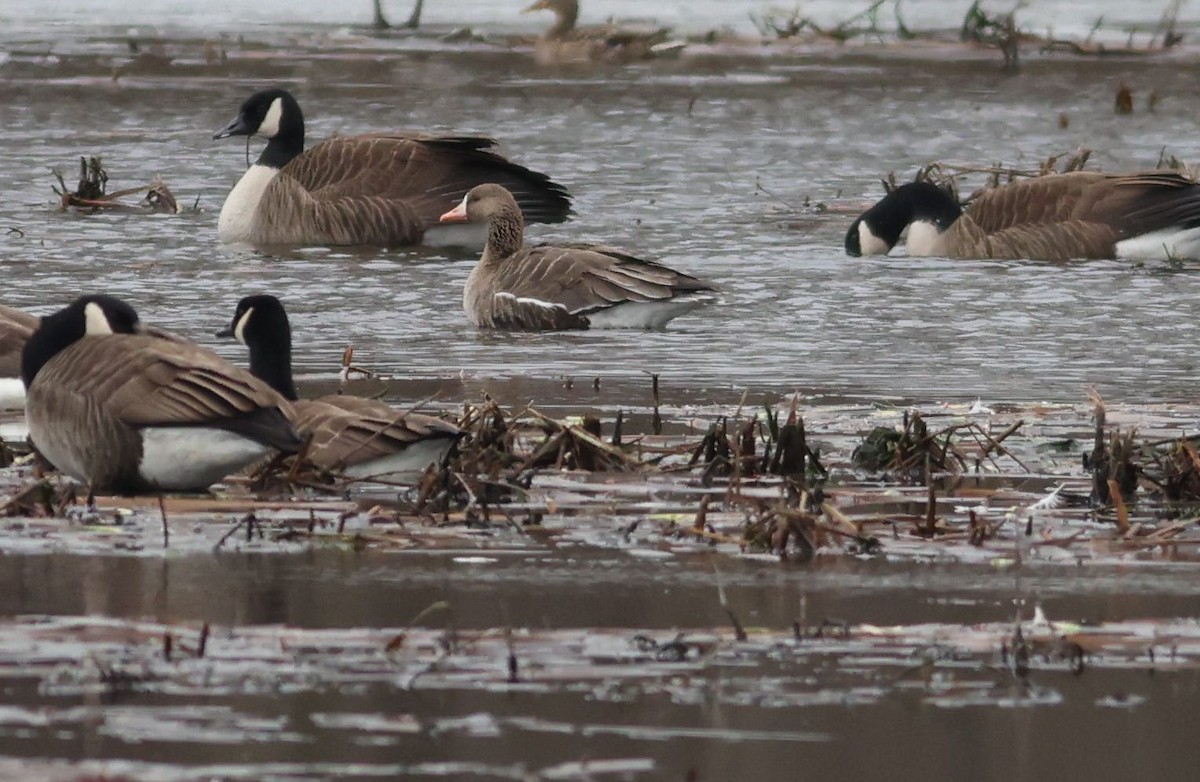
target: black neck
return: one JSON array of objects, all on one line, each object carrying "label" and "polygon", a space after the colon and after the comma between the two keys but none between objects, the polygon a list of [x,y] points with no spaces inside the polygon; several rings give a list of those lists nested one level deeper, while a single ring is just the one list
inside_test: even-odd
[{"label": "black neck", "polygon": [[257,164],[280,169],[304,151],[304,132],[303,121],[301,120],[298,130],[290,129],[281,129],[280,134],[270,139],[267,145],[257,160]]},{"label": "black neck", "polygon": [[913,222],[921,221],[933,223],[943,232],[962,214],[962,207],[948,191],[930,182],[922,181],[899,186],[863,214],[861,218],[876,236],[894,246],[907,226]]},{"label": "black neck", "polygon": [[27,389],[42,367],[59,352],[85,335],[85,323],[80,312],[75,312],[65,309],[43,317],[39,326],[28,339],[22,349],[21,377]]},{"label": "black neck", "polygon": [[281,332],[267,333],[260,332],[247,334],[246,338],[250,353],[250,372],[267,383],[285,398],[294,401],[299,399],[292,375],[290,330]]}]

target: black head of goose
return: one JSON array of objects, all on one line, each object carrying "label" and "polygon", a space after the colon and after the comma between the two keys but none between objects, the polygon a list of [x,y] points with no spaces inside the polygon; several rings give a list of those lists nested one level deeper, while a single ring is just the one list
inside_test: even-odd
[{"label": "black head of goose", "polygon": [[333,394],[306,401],[298,397],[292,374],[290,322],[282,303],[273,295],[251,295],[239,301],[229,327],[217,333],[217,337],[234,337],[250,349],[250,372],[268,383],[292,402],[293,421],[297,428],[313,435],[306,458],[320,468],[342,472],[352,477],[414,475],[432,463],[441,464],[462,433],[456,426],[437,418],[415,413],[403,413],[379,401],[350,395]]},{"label": "black head of goose", "polygon": [[287,404],[270,386],[198,345],[145,333],[135,311],[123,301],[109,296],[85,296],[43,319],[22,350],[22,378],[27,388],[26,412],[31,442],[55,467],[96,489],[132,492],[147,490],[199,491],[275,450],[294,452],[302,442],[281,408]]},{"label": "black head of goose", "polygon": [[909,255],[967,259],[986,258],[1049,260],[1130,258],[1151,259],[1168,255],[1196,257],[1200,244],[1200,184],[1174,172],[1154,171],[1130,174],[1079,172],[1046,175],[985,190],[964,210],[949,192],[925,181],[899,186],[852,222],[844,241],[847,255],[886,255],[899,241],[906,228]]},{"label": "black head of goose", "polygon": [[304,118],[297,100],[284,89],[269,89],[254,94],[244,102],[236,118],[213,138],[260,135],[268,140],[264,151],[227,196],[217,224],[221,240],[259,245],[363,245],[393,247],[426,244],[479,244],[479,239],[441,230],[437,218],[447,201],[458,199],[477,183],[499,181],[514,190],[528,220],[535,222],[562,222],[572,214],[567,190],[544,175],[510,161],[491,150],[495,143],[491,138],[393,133],[333,137],[306,150]]},{"label": "black head of goose", "polygon": [[26,341],[40,323],[38,317],[8,306],[0,305],[0,409],[18,409],[23,407],[25,402],[24,384],[21,380],[21,352]]},{"label": "black head of goose", "polygon": [[516,330],[539,330],[605,328],[661,328],[674,317],[715,299],[715,287],[703,280],[604,246],[578,245],[524,245],[522,216],[511,194],[495,183],[474,187],[455,208],[442,215],[442,221],[469,221],[488,225],[488,237],[481,259],[469,276],[464,290],[463,307],[469,321],[477,327]]}]

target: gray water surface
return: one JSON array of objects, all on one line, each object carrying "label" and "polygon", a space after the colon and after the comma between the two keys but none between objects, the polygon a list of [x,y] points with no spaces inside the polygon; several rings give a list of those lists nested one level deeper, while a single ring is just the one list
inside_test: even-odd
[{"label": "gray water surface", "polygon": [[[345,344],[354,343],[359,361],[388,373],[425,377],[635,375],[652,369],[681,384],[729,390],[747,387],[822,389],[851,395],[1075,400],[1090,383],[1112,398],[1150,400],[1190,399],[1197,325],[1188,315],[1196,269],[1112,262],[1062,264],[847,258],[840,245],[852,216],[881,194],[880,175],[893,169],[902,178],[932,160],[1033,165],[1049,155],[1089,146],[1098,165],[1114,170],[1153,166],[1163,148],[1187,159],[1195,129],[1193,66],[1131,60],[1031,62],[1015,78],[1002,75],[995,62],[859,57],[684,62],[584,73],[540,73],[521,55],[388,53],[325,58],[317,42],[303,53],[269,51],[264,61],[238,59],[224,70],[195,76],[112,77],[95,72],[55,78],[56,67],[16,55],[1,69],[0,167],[10,178],[4,211],[3,259],[8,303],[42,311],[85,290],[126,295],[151,319],[209,343],[242,295],[263,290],[283,297],[294,318],[299,372],[330,376]],[[354,252],[316,248],[272,258],[216,242],[215,223],[224,195],[246,165],[240,141],[210,141],[248,93],[265,83],[284,83],[300,95],[314,140],[336,132],[398,127],[491,134],[518,161],[549,173],[577,194],[575,221],[529,229],[531,241],[603,241],[709,278],[725,290],[724,303],[677,320],[667,331],[501,336],[476,333],[461,315],[460,292],[474,256],[426,251]],[[170,216],[61,214],[53,204],[51,168],[64,168],[72,182],[78,155],[102,154],[116,189],[161,176],[183,204],[198,203],[199,212]],[[1156,113],[1115,116],[1112,95],[1121,81],[1131,84],[1140,102],[1157,92]]]},{"label": "gray water surface", "polygon": [[[391,37],[316,24],[350,12],[327,3],[255,4],[212,3],[208,15],[174,1],[157,5],[61,3],[4,8],[6,57],[0,57],[0,264],[6,303],[43,313],[87,290],[121,294],[153,321],[243,360],[241,349],[213,338],[245,293],[274,292],[292,312],[298,370],[309,387],[335,379],[344,345],[355,344],[355,362],[408,379],[406,401],[432,394],[451,404],[499,384],[510,406],[534,401],[557,412],[646,406],[647,372],[661,372],[668,404],[736,403],[748,387],[751,407],[797,389],[836,398],[1079,402],[1092,384],[1114,403],[1192,400],[1195,266],[846,258],[840,246],[847,224],[883,191],[878,178],[893,169],[901,179],[932,160],[1029,165],[1085,145],[1106,170],[1153,166],[1163,148],[1185,159],[1196,156],[1195,61],[1186,57],[1091,59],[1029,57],[1018,76],[1004,76],[993,52],[826,49],[818,54],[711,56],[618,69],[539,71],[526,51]],[[359,550],[344,540],[210,544],[230,519],[173,517],[173,546],[123,545],[127,530],[10,520],[0,561],[0,777],[25,780],[612,779],[891,779],[1192,778],[1197,760],[1191,729],[1197,695],[1194,564],[1115,553],[1099,564],[1019,563],[983,549],[972,565],[836,553],[808,564],[670,548],[648,523],[630,545],[629,519],[597,513],[558,521],[570,535],[454,528],[455,548]],[[246,165],[240,142],[210,140],[252,90],[284,83],[305,106],[311,138],[387,127],[491,134],[515,160],[549,173],[576,194],[576,220],[530,229],[530,240],[607,242],[714,280],[725,300],[659,331],[495,336],[474,331],[461,315],[461,287],[475,259],[467,253],[309,249],[275,257],[217,243],[215,222],[224,196]],[[1083,673],[1042,649],[1029,676],[1015,675],[995,627],[1033,617],[1036,604],[1054,621],[1083,626],[1141,621],[1126,649],[1092,654]],[[80,155],[102,155],[115,190],[162,178],[189,211],[177,216],[59,212],[51,187],[56,166],[72,181]],[[638,657],[639,637],[708,638],[714,647],[675,664]],[[159,17],[172,65],[114,75],[130,59],[127,37],[154,44]],[[713,28],[748,5],[666,4],[661,11]],[[1089,26],[1075,3],[1034,3],[1037,18]],[[1134,90],[1138,112],[1116,117],[1112,97],[1122,81]],[[930,11],[954,26],[949,3],[913,3],[913,20]],[[722,592],[751,635],[734,643]],[[1135,5],[1103,2],[1088,10],[1128,19]],[[204,40],[228,51],[228,64],[206,63]],[[501,28],[516,12],[498,7],[481,21]],[[72,550],[71,534],[119,543]],[[868,633],[896,624],[918,641]],[[813,3],[816,13],[844,17],[844,4]],[[213,631],[206,657],[195,649],[205,622]],[[869,638],[838,638],[851,623]],[[418,541],[446,531],[414,527]]]}]

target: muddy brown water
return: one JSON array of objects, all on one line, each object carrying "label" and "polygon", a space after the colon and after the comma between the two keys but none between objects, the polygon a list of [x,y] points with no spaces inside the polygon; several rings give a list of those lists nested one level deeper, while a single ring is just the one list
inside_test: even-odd
[{"label": "muddy brown water", "polygon": [[[127,59],[124,31],[75,23],[56,38],[19,24],[0,63],[0,168],[7,183],[0,221],[5,302],[42,312],[86,289],[121,293],[152,319],[242,360],[239,349],[211,338],[244,293],[281,294],[294,317],[298,373],[310,389],[333,383],[343,346],[356,345],[356,361],[400,379],[383,387],[396,402],[434,395],[447,407],[489,391],[512,406],[534,401],[555,413],[632,408],[645,424],[649,371],[661,373],[673,426],[734,406],[748,388],[754,404],[799,389],[811,405],[908,399],[1079,402],[1086,384],[1123,403],[1190,402],[1195,372],[1194,265],[851,260],[840,252],[845,225],[880,191],[879,175],[937,161],[1028,163],[1085,145],[1105,169],[1153,166],[1162,147],[1184,159],[1196,157],[1195,58],[1081,60],[1029,58],[1019,76],[1001,75],[994,56],[948,51],[878,54],[852,49],[788,56],[710,55],[625,70],[540,72],[521,54],[296,25],[225,40],[229,64],[205,64],[202,33],[184,31],[164,43],[175,64],[112,75]],[[1188,557],[1016,563],[1002,552],[976,559],[833,555],[805,564],[669,545],[652,534],[626,535],[627,515],[596,513],[533,538],[502,530],[454,530],[440,545],[361,551],[346,543],[235,542],[212,552],[223,527],[181,516],[167,552],[121,527],[8,521],[0,547],[0,773],[11,779],[451,779],[924,779],[1082,777],[1190,778],[1199,759],[1189,729],[1200,685],[1197,646],[1184,627],[1196,614],[1195,564]],[[710,278],[724,287],[725,302],[656,332],[484,336],[467,327],[458,302],[470,254],[310,249],[275,258],[216,243],[216,212],[245,163],[240,144],[210,140],[252,88],[287,83],[301,96],[313,139],[341,130],[399,127],[490,133],[519,161],[548,172],[577,194],[575,221],[531,230],[531,239],[603,240]],[[1096,653],[1081,674],[1053,654],[1035,657],[1031,676],[1016,676],[995,633],[973,644],[977,628],[1034,619],[1037,604],[1050,620],[1095,626],[1134,621],[1132,651]],[[53,207],[51,167],[72,175],[81,154],[102,154],[116,189],[161,176],[191,212],[174,216],[62,214]],[[708,638],[684,660],[659,659],[637,639]],[[1134,88],[1138,112],[1115,117],[1112,96],[1122,81]],[[904,626],[916,640],[882,642],[864,627]],[[751,636],[735,643],[720,590]],[[203,623],[211,623],[209,654],[194,655]],[[508,681],[510,645],[520,674]]]}]

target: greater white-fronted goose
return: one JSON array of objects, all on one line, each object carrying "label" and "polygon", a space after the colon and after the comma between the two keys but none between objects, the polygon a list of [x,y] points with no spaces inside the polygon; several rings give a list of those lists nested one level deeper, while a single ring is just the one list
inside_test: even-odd
[{"label": "greater white-fronted goose", "polygon": [[463,294],[463,307],[469,321],[478,327],[513,330],[545,330],[601,328],[660,328],[673,318],[714,299],[715,288],[707,282],[650,261],[643,260],[606,247],[582,245],[524,245],[522,215],[511,194],[499,184],[484,184],[471,189],[458,206],[442,215],[441,221],[486,223],[489,233],[481,259],[469,276]]},{"label": "greater white-fronted goose", "polygon": [[309,400],[299,398],[292,375],[290,323],[282,303],[273,295],[252,295],[238,302],[230,327],[218,333],[218,337],[234,337],[250,349],[250,371],[292,402],[294,426],[313,435],[306,457],[316,466],[358,478],[385,476],[411,478],[433,463],[440,465],[462,434],[457,427],[438,418],[411,412],[403,413],[379,401],[350,395],[332,394]]},{"label": "greater white-fronted goose", "polygon": [[970,259],[988,258],[1050,260],[1132,258],[1195,257],[1200,244],[1200,184],[1175,172],[1153,171],[1128,174],[1077,172],[1049,175],[1020,181],[986,190],[964,209],[949,192],[927,181],[899,186],[854,221],[845,236],[845,250],[850,255],[885,255],[896,245],[907,227],[907,248],[910,255]]},{"label": "greater white-fronted goose", "polygon": [[23,347],[22,377],[27,389],[26,413],[31,440],[41,454],[59,469],[95,489],[125,492],[152,491],[199,491],[275,450],[294,453],[302,442],[283,411],[287,404],[269,385],[199,345],[141,333],[139,320],[131,306],[110,296],[82,296],[66,308],[45,317]]},{"label": "greater white-fronted goose", "polygon": [[257,92],[245,101],[236,118],[213,138],[259,135],[269,139],[266,148],[229,194],[218,219],[220,240],[261,245],[365,245],[393,247],[427,244],[466,244],[478,246],[480,239],[437,230],[438,216],[447,201],[458,199],[477,183],[498,181],[513,189],[527,217],[532,222],[562,222],[570,216],[570,198],[565,189],[542,174],[513,163],[490,150],[496,142],[486,137],[416,135],[399,133],[333,137],[306,150],[303,114],[293,95],[279,88]]},{"label": "greater white-fronted goose", "polygon": [[21,352],[26,341],[37,327],[39,321],[38,317],[8,306],[0,305],[0,409],[6,410],[19,409],[25,405],[25,391],[21,376]]},{"label": "greater white-fronted goose", "polygon": [[610,24],[580,28],[576,26],[579,14],[579,0],[538,0],[523,10],[524,14],[548,9],[555,14],[555,22],[538,40],[535,46],[535,60],[544,65],[599,61],[615,63],[628,63],[651,59],[669,54],[677,54],[685,45],[681,42],[668,42],[669,30],[662,28],[650,30],[623,29]]}]

